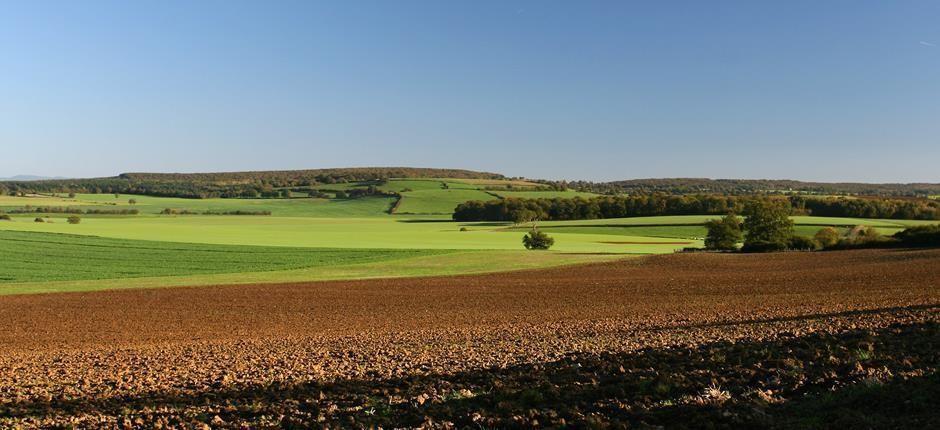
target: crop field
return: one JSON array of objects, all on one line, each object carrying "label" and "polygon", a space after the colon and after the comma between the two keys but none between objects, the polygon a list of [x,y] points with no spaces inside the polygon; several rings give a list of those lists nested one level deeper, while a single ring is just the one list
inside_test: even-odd
[{"label": "crop field", "polygon": [[[395,199],[391,197],[368,197],[356,199],[329,199],[307,198],[283,199],[192,199],[130,195],[121,195],[117,197],[111,194],[78,194],[74,199],[57,197],[14,197],[4,196],[0,201],[0,210],[26,207],[53,206],[64,207],[75,206],[85,209],[136,209],[140,211],[140,216],[157,215],[165,209],[187,210],[195,212],[262,211],[270,211],[273,216],[295,217],[380,216],[386,214]],[[132,205],[127,202],[132,199],[137,203]]]},{"label": "crop field", "polygon": [[[460,223],[451,221],[449,215],[389,215],[394,197],[368,197],[353,199],[188,199],[106,194],[78,194],[74,198],[35,196],[2,198],[7,207],[67,205],[88,208],[130,208],[128,200],[135,199],[139,215],[88,215],[77,225],[67,224],[64,214],[41,214],[47,222],[34,222],[35,214],[14,215],[12,221],[0,221],[0,250],[6,263],[0,270],[0,294],[222,284],[252,282],[261,283],[315,280],[460,274],[547,267],[613,259],[631,255],[671,253],[680,248],[701,246],[705,231],[701,224],[713,216],[669,216],[595,220],[538,222],[539,229],[551,233],[557,242],[551,251],[532,254],[521,249],[521,236],[531,228],[504,223]],[[435,180],[392,180],[384,185],[413,198],[403,200],[398,212],[412,208],[432,212],[484,192],[465,182]],[[884,234],[893,234],[906,226],[927,222],[809,217],[794,217],[797,233],[810,236],[823,226],[832,225],[845,232],[852,225],[872,225]],[[164,208],[204,211],[271,211],[271,216],[159,215]],[[150,261],[172,262],[154,266]]]},{"label": "crop field", "polygon": [[0,285],[8,283],[163,276],[272,271],[364,263],[443,254],[448,251],[432,250],[329,249],[196,244],[100,238],[91,236],[5,231],[0,230],[0,259],[4,263],[0,268]]},{"label": "crop field", "polygon": [[937,370],[940,362],[935,343],[940,331],[940,250],[863,250],[813,254],[729,255],[685,254],[655,256],[573,267],[488,275],[3,296],[0,303],[5,329],[0,334],[0,427],[118,427],[152,422],[164,427],[462,427],[657,426],[674,427],[706,421],[720,427],[826,427],[837,421],[843,427],[931,428],[938,424]]}]

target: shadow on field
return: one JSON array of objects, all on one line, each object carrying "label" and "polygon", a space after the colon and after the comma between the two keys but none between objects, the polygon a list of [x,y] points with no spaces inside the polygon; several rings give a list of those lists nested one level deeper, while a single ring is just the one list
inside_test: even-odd
[{"label": "shadow on field", "polygon": [[[804,314],[795,316],[771,318],[738,320],[726,322],[716,322],[692,324],[685,324],[680,327],[692,328],[721,327],[755,324],[819,320],[828,318],[845,317],[870,316],[887,313],[892,313],[906,311],[929,311],[940,312],[940,303],[933,303],[931,304],[890,307],[883,308],[854,310],[828,313]],[[669,327],[661,330],[671,330],[676,329]]]},{"label": "shadow on field", "polygon": [[940,380],[936,371],[940,361],[940,323],[929,322],[894,326],[879,331],[855,330],[833,335],[818,333],[802,337],[786,336],[759,342],[718,342],[688,348],[652,349],[620,354],[574,354],[557,361],[453,374],[416,375],[398,379],[355,379],[324,383],[288,384],[221,389],[209,387],[193,396],[154,393],[109,399],[84,399],[0,405],[0,417],[27,418],[100,414],[152,421],[163,419],[182,425],[215,420],[214,427],[257,425],[278,416],[277,427],[338,426],[418,426],[428,422],[451,422],[459,428],[587,426],[697,428],[880,428],[939,428],[940,418]]}]

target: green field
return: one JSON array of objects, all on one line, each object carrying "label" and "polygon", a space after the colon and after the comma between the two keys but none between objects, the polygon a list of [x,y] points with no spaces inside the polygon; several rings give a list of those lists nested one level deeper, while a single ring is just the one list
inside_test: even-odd
[{"label": "green field", "polygon": [[297,248],[199,244],[117,239],[63,234],[18,232],[0,230],[0,282],[15,282],[126,278],[178,275],[273,271],[374,262],[413,257],[443,254],[449,252],[442,250],[414,249],[405,250]]},{"label": "green field", "polygon": [[[324,217],[352,216],[356,217],[385,215],[395,199],[391,197],[366,197],[355,199],[329,199],[307,198],[279,199],[223,199],[219,198],[201,199],[192,199],[127,195],[121,195],[116,198],[111,194],[77,194],[74,199],[59,197],[20,197],[0,196],[0,210],[19,208],[29,205],[35,207],[43,206],[76,207],[83,209],[136,209],[140,211],[140,216],[155,215],[168,208],[198,212],[210,211],[223,212],[240,210],[245,211],[270,211],[273,216]],[[127,202],[132,199],[137,202],[133,206]]]},{"label": "green field", "polygon": [[278,247],[202,244],[116,239],[65,234],[23,232],[0,230],[0,291],[0,295],[45,292],[131,288],[230,284],[437,275],[450,275],[536,268],[608,260],[623,256],[515,251],[464,251],[421,249],[343,249]]},{"label": "green field", "polygon": [[[490,193],[553,195],[559,192],[481,191],[481,184],[436,180],[391,180],[380,187],[403,194],[397,215],[388,214],[395,197],[367,197],[355,199],[188,199],[106,194],[78,194],[75,198],[38,196],[26,197],[0,197],[0,208],[20,208],[24,206],[74,206],[84,208],[127,208],[132,198],[140,215],[83,215],[81,224],[67,224],[64,214],[42,215],[50,222],[36,223],[32,214],[13,215],[13,221],[0,221],[0,294],[171,286],[459,274],[555,266],[644,254],[669,253],[681,248],[702,246],[705,230],[702,224],[715,216],[665,216],[594,220],[539,222],[538,227],[556,238],[551,251],[531,252],[522,250],[521,238],[532,226],[487,222],[458,223],[450,220],[450,210],[467,199],[495,199]],[[872,225],[885,234],[892,234],[906,226],[933,223],[928,221],[882,220],[812,217],[794,217],[796,233],[810,236],[824,226],[834,226],[844,231],[855,225]],[[271,211],[271,216],[193,215],[159,215],[166,208],[194,211]]]},{"label": "green field", "polygon": [[497,198],[483,191],[471,189],[435,189],[419,190],[402,193],[403,200],[395,214],[449,214],[453,213],[455,207],[461,203],[471,200],[492,200]]}]

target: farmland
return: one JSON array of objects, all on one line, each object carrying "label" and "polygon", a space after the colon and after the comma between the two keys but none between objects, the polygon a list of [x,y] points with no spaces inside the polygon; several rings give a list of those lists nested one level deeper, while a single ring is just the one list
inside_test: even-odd
[{"label": "farmland", "polygon": [[[397,197],[373,196],[346,199],[324,198],[190,199],[122,194],[77,194],[73,197],[40,195],[21,197],[3,196],[0,207],[6,210],[25,207],[134,208],[140,211],[135,215],[85,215],[78,226],[65,222],[66,214],[13,214],[12,221],[0,221],[0,251],[8,262],[0,270],[0,294],[47,291],[67,291],[259,282],[275,282],[474,273],[544,267],[615,259],[633,255],[670,253],[685,247],[701,246],[705,231],[702,223],[716,217],[703,215],[639,217],[614,219],[537,222],[538,228],[555,236],[556,244],[549,252],[531,254],[521,249],[520,238],[533,224],[451,221],[446,213],[460,198],[497,198],[489,194],[507,192],[479,190],[482,185],[443,179],[392,179],[378,188],[399,193],[402,199],[395,214],[388,213]],[[844,233],[853,225],[870,225],[887,235],[928,221],[862,219],[794,216],[796,234],[811,236],[823,226],[834,226]],[[238,211],[271,213],[265,216],[200,215]],[[163,215],[166,208],[189,212],[195,215]],[[369,187],[366,183],[357,183],[346,189]],[[442,214],[406,214],[410,210]],[[488,179],[485,186],[493,187],[500,182]],[[151,265],[151,261],[170,262],[164,265]],[[47,222],[33,222],[37,215]],[[536,194],[564,192],[532,191]]]},{"label": "farmland", "polygon": [[[791,427],[826,422],[841,408],[853,411],[847,426],[922,426],[935,422],[937,354],[930,343],[938,334],[939,251],[899,249],[770,254],[675,254],[676,249],[702,246],[710,214],[524,222],[457,222],[450,219],[455,207],[467,199],[593,197],[589,192],[539,190],[534,182],[493,179],[405,178],[326,184],[268,198],[188,198],[125,194],[36,194],[0,197],[0,209],[10,211],[10,220],[0,220],[0,309],[6,329],[0,336],[0,427],[213,427],[492,427],[679,426],[699,419],[729,427]],[[809,236],[830,225],[845,235],[856,226],[870,226],[885,235],[933,221],[793,216],[795,234]],[[556,244],[548,251],[522,250],[521,237],[534,227],[551,235]],[[79,224],[66,223],[67,212],[30,213],[28,207],[103,211],[82,214]],[[884,407],[861,411],[851,403],[859,396],[880,398]],[[900,407],[892,400],[902,396],[923,399]],[[897,407],[908,408],[903,422],[890,412]],[[110,214],[106,210],[129,208],[138,212]]]},{"label": "farmland", "polygon": [[[65,424],[96,428],[157,422],[164,427],[189,427],[206,424],[214,428],[267,427],[409,427],[647,425],[677,426],[704,420],[727,427],[816,427],[837,418],[847,426],[930,427],[937,422],[936,385],[940,254],[935,251],[870,250],[814,254],[738,255],[671,255],[503,275],[94,292],[0,297],[0,312],[7,328],[0,338],[0,426],[48,427]],[[859,395],[871,406],[858,408]]]}]

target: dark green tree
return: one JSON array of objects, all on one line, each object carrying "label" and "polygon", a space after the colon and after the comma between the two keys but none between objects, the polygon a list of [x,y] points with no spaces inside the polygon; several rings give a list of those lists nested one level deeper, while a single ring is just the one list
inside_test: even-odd
[{"label": "dark green tree", "polygon": [[708,232],[704,242],[707,249],[716,250],[736,250],[738,241],[739,243],[742,239],[741,220],[735,214],[729,214],[722,218],[711,220],[705,223]]},{"label": "dark green tree", "polygon": [[81,218],[79,216],[73,215],[74,216],[70,216],[67,218],[67,222],[70,224],[78,224],[81,222]]},{"label": "dark green tree", "polygon": [[752,250],[767,250],[786,249],[793,234],[793,221],[789,218],[790,206],[784,201],[766,199],[751,201],[745,208],[746,217],[743,225],[746,231],[745,238],[745,248]]},{"label": "dark green tree", "polygon": [[523,243],[526,249],[531,250],[548,250],[554,243],[554,239],[543,232],[533,228],[530,232],[523,237]]}]

